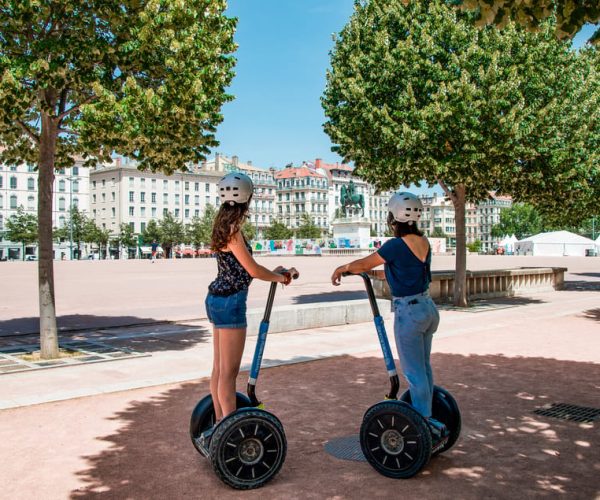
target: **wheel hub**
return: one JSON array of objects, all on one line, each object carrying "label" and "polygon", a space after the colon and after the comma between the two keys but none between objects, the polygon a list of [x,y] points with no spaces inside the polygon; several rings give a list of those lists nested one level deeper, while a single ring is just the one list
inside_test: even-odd
[{"label": "wheel hub", "polygon": [[405,442],[403,437],[400,432],[395,429],[388,429],[382,433],[380,440],[381,442],[381,446],[386,453],[392,455],[399,455],[403,451]]},{"label": "wheel hub", "polygon": [[249,438],[240,443],[239,448],[239,457],[241,461],[244,465],[253,465],[259,462],[262,458],[264,454],[264,449],[263,445],[259,439],[253,438]]}]

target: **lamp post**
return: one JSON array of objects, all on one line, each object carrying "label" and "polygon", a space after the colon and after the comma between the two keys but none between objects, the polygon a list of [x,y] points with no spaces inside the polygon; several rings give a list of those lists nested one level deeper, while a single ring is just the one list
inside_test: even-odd
[{"label": "lamp post", "polygon": [[72,180],[77,180],[80,178],[77,176],[70,176],[66,178],[69,180],[69,196],[70,200],[69,207],[69,227],[70,249],[70,260],[73,261],[73,200],[73,185]]}]

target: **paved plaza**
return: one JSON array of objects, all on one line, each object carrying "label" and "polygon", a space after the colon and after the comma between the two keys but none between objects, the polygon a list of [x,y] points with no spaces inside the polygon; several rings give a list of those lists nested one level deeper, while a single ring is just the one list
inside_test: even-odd
[{"label": "paved plaza", "polygon": [[[86,327],[84,331],[64,331],[62,340],[85,339],[146,354],[132,359],[0,375],[0,455],[6,458],[0,471],[3,498],[46,499],[101,497],[142,499],[185,498],[229,499],[258,494],[260,498],[486,498],[598,498],[600,494],[600,458],[597,422],[584,424],[536,415],[533,410],[552,403],[567,403],[588,407],[600,407],[600,259],[589,258],[469,257],[469,269],[529,266],[559,266],[569,268],[565,290],[500,301],[490,301],[490,307],[460,311],[442,307],[440,328],[434,341],[432,360],[438,383],[454,393],[463,414],[463,432],[454,449],[430,462],[424,471],[411,480],[396,481],[379,476],[366,462],[338,460],[326,452],[323,445],[333,439],[357,434],[364,410],[383,397],[388,385],[374,330],[370,322],[275,334],[269,337],[257,393],[283,422],[288,438],[288,457],[280,474],[259,492],[239,493],[223,485],[189,443],[188,418],[196,400],[207,393],[212,350],[210,329],[201,304],[205,287],[214,272],[212,260],[147,262],[57,262],[57,308],[69,328]],[[3,345],[30,343],[36,336],[16,335],[36,314],[35,263],[1,263],[0,324]],[[260,261],[269,266],[294,264],[302,273],[302,279],[277,295],[276,305],[364,298],[360,280],[349,279],[337,290],[328,284],[331,269],[348,259],[326,258],[265,258]],[[266,284],[254,283],[249,306],[260,307],[264,300]],[[242,364],[247,370],[256,340],[250,336]],[[434,258],[436,269],[451,269],[453,257]],[[237,387],[244,388],[248,373],[242,373]],[[135,327],[108,328],[114,325],[145,323]]]}]

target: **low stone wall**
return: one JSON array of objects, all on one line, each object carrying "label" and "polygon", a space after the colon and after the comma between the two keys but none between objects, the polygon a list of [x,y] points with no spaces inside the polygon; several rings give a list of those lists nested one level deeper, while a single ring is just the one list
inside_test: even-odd
[{"label": "low stone wall", "polygon": [[[564,274],[568,268],[517,268],[513,269],[484,270],[480,271],[467,271],[467,299],[478,299],[528,295],[534,293],[553,291],[562,289],[564,285]],[[440,303],[453,301],[455,271],[433,271],[432,276],[432,282],[430,286],[430,294],[435,301]],[[391,293],[387,281],[376,278],[372,278],[375,293],[378,298],[391,299]]]}]

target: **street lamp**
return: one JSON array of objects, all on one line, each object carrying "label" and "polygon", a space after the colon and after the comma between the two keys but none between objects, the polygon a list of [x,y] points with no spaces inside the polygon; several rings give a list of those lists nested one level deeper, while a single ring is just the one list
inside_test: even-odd
[{"label": "street lamp", "polygon": [[70,186],[70,190],[69,194],[70,199],[69,210],[69,227],[70,249],[70,260],[73,261],[73,201],[72,203],[73,195],[73,189],[72,180],[77,180],[80,178],[77,176],[70,176],[66,178],[69,180]]}]

